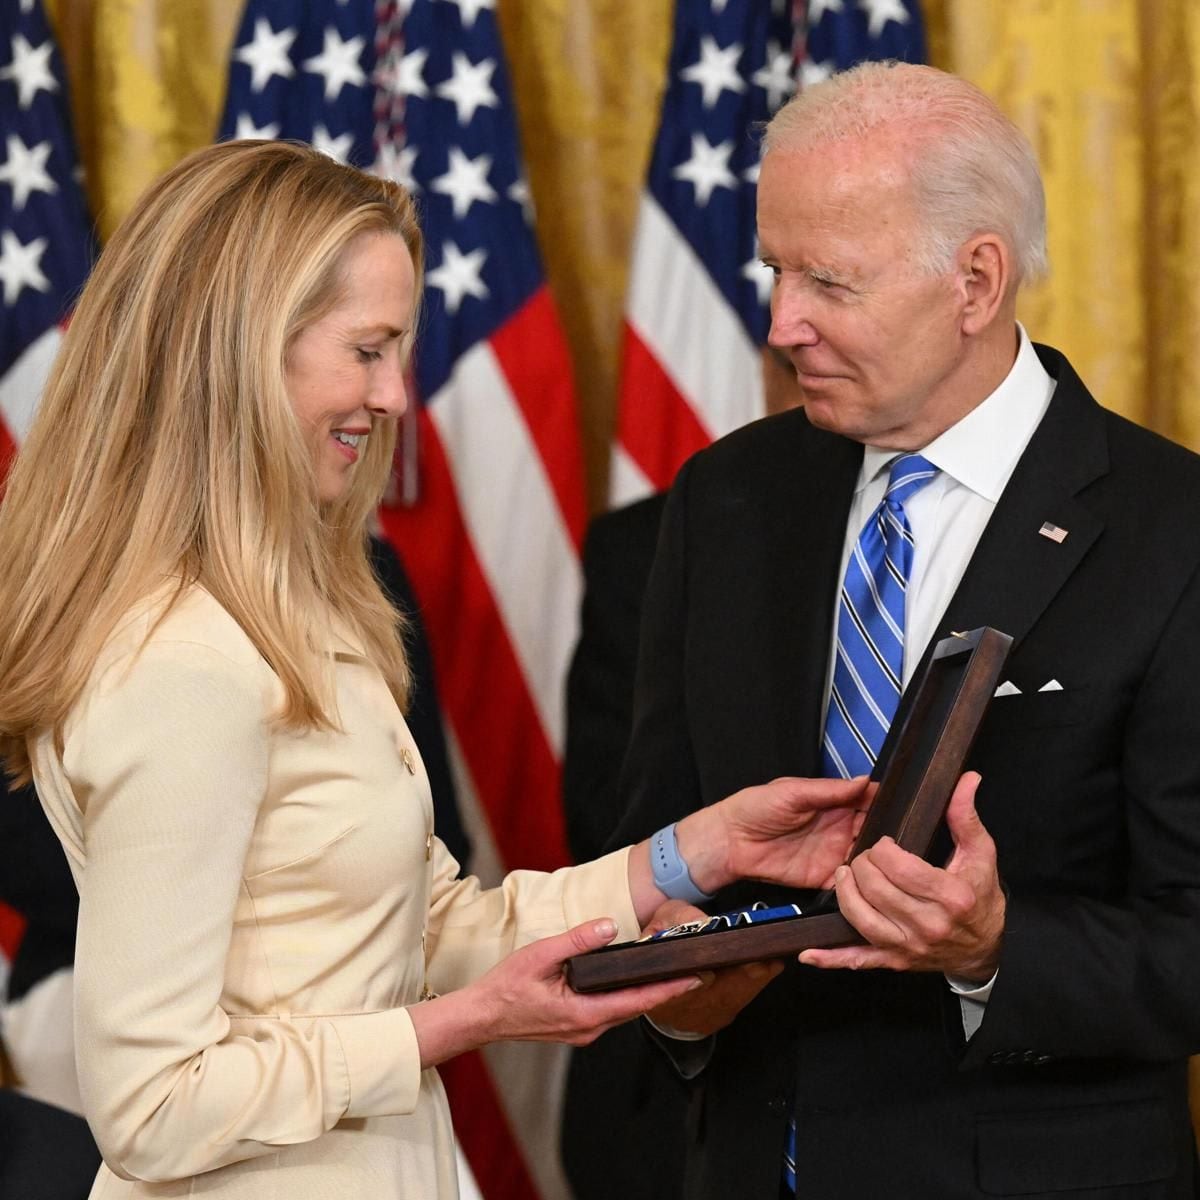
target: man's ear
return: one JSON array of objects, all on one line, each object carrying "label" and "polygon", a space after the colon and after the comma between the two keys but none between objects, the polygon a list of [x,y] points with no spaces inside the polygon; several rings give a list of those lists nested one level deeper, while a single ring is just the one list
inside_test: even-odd
[{"label": "man's ear", "polygon": [[1009,297],[1013,284],[1013,266],[1011,250],[1002,238],[992,233],[981,233],[964,243],[957,256],[958,270],[958,284],[963,302],[962,329],[966,335],[978,335],[991,324]]}]

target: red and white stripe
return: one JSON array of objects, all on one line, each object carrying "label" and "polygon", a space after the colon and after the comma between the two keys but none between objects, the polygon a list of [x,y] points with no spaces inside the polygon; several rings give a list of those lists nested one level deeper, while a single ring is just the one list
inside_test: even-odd
[{"label": "red and white stripe", "polygon": [[0,900],[0,1004],[7,994],[7,983],[11,964],[15,959],[16,953],[22,939],[26,925],[25,917]]},{"label": "red and white stripe", "polygon": [[0,377],[0,494],[2,494],[4,469],[27,434],[62,338],[62,329],[56,326],[47,330],[26,348],[10,369]]},{"label": "red and white stripe", "polygon": [[614,507],[670,486],[679,467],[692,453],[765,412],[759,351],[692,248],[651,194],[643,193],[636,229],[625,318],[622,372],[610,482],[610,499]]}]

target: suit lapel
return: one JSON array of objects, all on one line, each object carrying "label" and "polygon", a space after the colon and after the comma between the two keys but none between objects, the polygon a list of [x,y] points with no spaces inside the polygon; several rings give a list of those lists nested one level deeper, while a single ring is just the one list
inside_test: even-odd
[{"label": "suit lapel", "polygon": [[769,673],[770,710],[776,723],[775,740],[781,770],[810,775],[820,773],[821,717],[844,532],[862,458],[862,445],[811,428],[802,413],[794,414],[787,466],[781,471],[766,473],[768,506],[764,527],[765,575],[771,590],[764,608],[770,614],[762,659]]},{"label": "suit lapel", "polygon": [[[1056,381],[1055,391],[1046,414],[1017,465],[978,544],[962,580],[938,628],[937,638],[987,623],[1011,635],[1016,648],[1065,583],[1103,530],[1103,521],[1078,500],[1078,493],[1108,470],[1107,440],[1102,411],[1062,356],[1038,346],[1043,363]],[[1047,522],[1067,532],[1061,544],[1039,533]]]},{"label": "suit lapel", "polygon": [[[1061,353],[1035,344],[1040,360],[1057,383],[1049,407],[1014,471],[912,679],[920,679],[936,643],[953,632],[989,625],[1012,636],[1014,652],[1083,559],[1104,528],[1104,522],[1079,500],[1079,493],[1108,470],[1108,445],[1103,413]],[[907,688],[879,756],[880,763],[886,762],[916,689]],[[1068,532],[1061,544],[1039,533],[1046,521]]]}]

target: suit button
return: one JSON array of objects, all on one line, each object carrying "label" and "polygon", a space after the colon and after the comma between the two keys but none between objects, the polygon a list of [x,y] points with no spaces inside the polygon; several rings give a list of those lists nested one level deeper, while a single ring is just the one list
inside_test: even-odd
[{"label": "suit button", "polygon": [[1037,1060],[1037,1055],[1031,1050],[1027,1050],[1022,1053],[1021,1059],[1024,1064],[1033,1065]]},{"label": "suit button", "polygon": [[770,1113],[777,1115],[785,1114],[789,1106],[786,1098],[781,1096],[774,1096],[769,1099],[767,1106]]},{"label": "suit button", "polygon": [[1046,1054],[1037,1054],[1034,1058],[1034,1065],[1041,1066],[1051,1062],[1053,1056]]},{"label": "suit button", "polygon": [[1002,1051],[995,1051],[988,1055],[987,1062],[991,1065],[1003,1065],[1006,1060],[1006,1054]]}]

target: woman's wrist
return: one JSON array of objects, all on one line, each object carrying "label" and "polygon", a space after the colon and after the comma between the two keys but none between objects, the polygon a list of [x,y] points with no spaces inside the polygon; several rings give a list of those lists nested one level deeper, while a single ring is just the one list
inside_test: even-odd
[{"label": "woman's wrist", "polygon": [[689,866],[680,853],[677,841],[676,822],[663,827],[649,839],[649,856],[653,882],[656,889],[669,900],[681,901],[692,906],[700,905],[711,900],[714,893],[708,892],[697,886],[689,870]]},{"label": "woman's wrist", "polygon": [[[705,899],[736,878],[729,869],[730,858],[726,823],[718,805],[712,805],[689,815],[673,825],[674,853],[686,869],[686,876]],[[661,873],[655,871],[655,856],[664,850],[656,835],[631,848],[628,867],[630,893],[639,923],[644,926],[665,899],[687,899],[693,904],[696,900],[675,889],[665,890],[660,884]]]},{"label": "woman's wrist", "polygon": [[730,868],[729,832],[721,810],[721,804],[714,804],[698,810],[675,824],[676,847],[693,883],[701,892],[712,895],[736,879]]},{"label": "woman's wrist", "polygon": [[408,1007],[420,1054],[421,1069],[429,1069],[458,1055],[479,1048],[495,1038],[488,1032],[488,1006],[479,1002],[476,985],[472,984],[454,992],[424,1000]]}]

